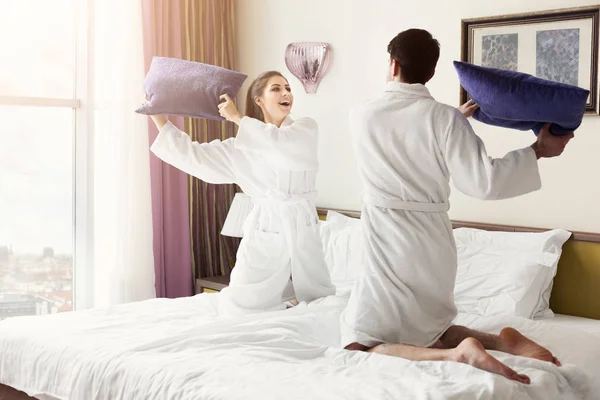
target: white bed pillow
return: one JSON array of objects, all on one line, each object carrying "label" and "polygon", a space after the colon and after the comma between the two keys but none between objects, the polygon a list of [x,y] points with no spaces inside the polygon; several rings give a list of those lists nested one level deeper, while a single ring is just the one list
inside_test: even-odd
[{"label": "white bed pillow", "polygon": [[455,301],[459,312],[488,316],[507,314],[533,319],[553,316],[549,303],[553,279],[556,273],[563,245],[572,234],[564,230],[554,230],[541,233],[521,233],[488,231],[466,228],[454,229],[458,255],[458,266],[455,290]]},{"label": "white bed pillow", "polygon": [[363,262],[364,250],[364,246],[362,226],[360,219],[348,217],[340,213],[329,210],[326,219],[327,220],[320,223],[320,231],[325,257],[330,273],[332,282],[336,288],[336,294],[339,296],[347,296],[351,291],[358,270]]}]

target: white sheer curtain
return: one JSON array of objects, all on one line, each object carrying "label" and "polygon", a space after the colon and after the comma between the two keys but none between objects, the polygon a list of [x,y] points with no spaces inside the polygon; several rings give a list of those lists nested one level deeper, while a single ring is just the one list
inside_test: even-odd
[{"label": "white sheer curtain", "polygon": [[94,181],[93,211],[94,215],[93,278],[93,307],[104,307],[116,304],[147,299],[155,297],[154,276],[154,263],[152,249],[152,226],[149,151],[147,118],[133,112],[142,100],[144,72],[141,0],[92,0],[88,32],[91,36],[91,56],[90,95],[93,111],[94,147],[93,155]]}]

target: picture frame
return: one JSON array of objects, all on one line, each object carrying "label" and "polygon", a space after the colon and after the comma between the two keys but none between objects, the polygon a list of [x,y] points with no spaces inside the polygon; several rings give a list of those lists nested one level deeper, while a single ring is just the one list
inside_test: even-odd
[{"label": "picture frame", "polygon": [[[518,71],[549,80],[578,86],[591,91],[586,107],[586,114],[600,115],[598,96],[598,57],[600,5],[592,6],[470,19],[462,19],[461,24],[462,39],[461,61],[487,67]],[[461,86],[460,93],[460,104],[464,104],[469,98],[468,94]]]}]

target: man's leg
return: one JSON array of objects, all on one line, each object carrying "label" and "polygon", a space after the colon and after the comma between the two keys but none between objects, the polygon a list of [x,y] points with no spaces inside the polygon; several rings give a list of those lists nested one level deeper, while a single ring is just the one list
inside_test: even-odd
[{"label": "man's leg", "polygon": [[473,338],[479,341],[485,349],[499,351],[519,356],[534,358],[553,363],[560,367],[560,362],[550,351],[529,339],[513,328],[504,328],[499,335],[490,334],[473,330],[463,326],[453,325],[444,333],[434,347],[437,348],[450,349],[455,347],[466,338]]},{"label": "man's leg", "polygon": [[448,349],[443,349],[425,348],[399,344],[382,344],[371,348],[355,343],[346,346],[346,350],[357,350],[364,351],[403,358],[414,361],[451,361],[463,363],[493,373],[501,375],[509,379],[517,381],[526,384],[530,384],[530,379],[525,375],[519,374],[487,353],[481,343],[472,338],[467,338],[460,343],[456,348]]}]

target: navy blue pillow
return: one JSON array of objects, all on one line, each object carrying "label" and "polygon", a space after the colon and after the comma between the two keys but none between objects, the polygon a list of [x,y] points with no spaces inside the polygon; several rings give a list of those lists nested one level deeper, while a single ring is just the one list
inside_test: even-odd
[{"label": "navy blue pillow", "polygon": [[523,73],[483,67],[467,63],[455,61],[454,66],[458,73],[462,87],[467,91],[479,108],[474,115],[474,119],[487,124],[521,130],[533,130],[536,136],[546,122],[552,123],[550,130],[554,135],[561,135],[573,132],[580,126],[586,107],[589,91],[575,86],[545,80]]}]

